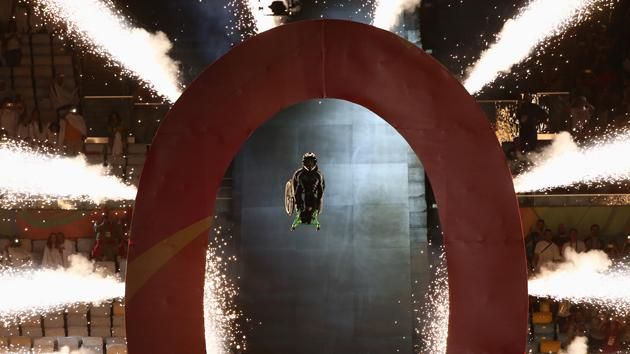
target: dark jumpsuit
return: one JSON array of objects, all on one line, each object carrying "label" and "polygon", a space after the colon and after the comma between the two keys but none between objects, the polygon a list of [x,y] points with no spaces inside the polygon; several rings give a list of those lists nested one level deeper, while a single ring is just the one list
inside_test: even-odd
[{"label": "dark jumpsuit", "polygon": [[294,227],[301,223],[308,224],[314,224],[319,228],[318,213],[321,209],[322,198],[325,188],[325,182],[323,174],[319,170],[317,165],[311,171],[303,167],[295,172],[292,180],[295,193],[296,203],[298,213],[292,227]]}]

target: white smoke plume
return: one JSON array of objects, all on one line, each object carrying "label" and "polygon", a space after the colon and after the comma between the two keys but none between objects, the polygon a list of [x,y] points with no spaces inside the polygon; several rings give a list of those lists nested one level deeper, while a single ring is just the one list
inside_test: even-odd
[{"label": "white smoke plume", "polygon": [[530,155],[533,167],[514,178],[514,186],[517,193],[540,191],[561,187],[567,187],[578,184],[612,183],[630,180],[630,159],[621,157],[630,156],[630,130],[616,134],[612,134],[585,147],[579,147],[568,132],[563,132],[557,135],[551,146],[539,154]]},{"label": "white smoke plume", "polygon": [[0,170],[11,172],[0,174],[0,207],[10,208],[19,207],[27,203],[35,201],[51,204],[56,204],[61,200],[89,202],[99,204],[106,200],[134,200],[137,191],[135,187],[124,183],[116,177],[109,175],[107,169],[101,165],[89,165],[83,155],[75,157],[66,157],[34,150],[18,143],[8,142],[0,144]]},{"label": "white smoke plume", "polygon": [[415,7],[420,5],[421,0],[377,0],[374,5],[373,19],[372,24],[376,27],[387,30],[391,30],[399,23],[401,14],[406,11],[412,10]]},{"label": "white smoke plume", "polygon": [[531,0],[515,17],[507,21],[500,33],[496,35],[496,42],[480,55],[480,59],[468,70],[469,74],[465,81],[464,85],[471,94],[475,94],[488,84],[495,80],[501,73],[510,70],[512,66],[525,60],[530,56],[534,49],[539,47],[552,37],[562,33],[569,27],[587,19],[592,13],[612,4],[615,0]]},{"label": "white smoke plume", "polygon": [[0,271],[0,321],[11,322],[16,319],[62,310],[78,303],[98,303],[112,299],[124,297],[125,283],[113,275],[108,275],[95,269],[94,263],[81,255],[70,255],[69,260],[71,266],[67,269],[62,268],[54,269],[26,269],[6,268]]},{"label": "white smoke plume", "polygon": [[630,314],[630,272],[627,265],[618,265],[613,267],[613,263],[603,251],[594,250],[584,253],[577,253],[569,247],[564,254],[564,262],[543,267],[540,273],[528,281],[529,294],[538,297],[548,297],[558,300],[566,300],[576,303],[588,303],[607,308],[621,315]]},{"label": "white smoke plume", "polygon": [[124,72],[141,80],[150,88],[171,102],[175,102],[182,92],[182,86],[179,80],[179,64],[168,55],[173,45],[163,32],[150,33],[144,29],[132,26],[110,0],[35,0],[35,9],[41,17],[49,22],[58,23],[63,23],[63,28],[67,28],[68,34],[84,44],[93,53],[106,58],[119,65]]},{"label": "white smoke plume", "polygon": [[568,346],[566,350],[562,350],[561,349],[560,354],[588,354],[588,341],[586,337],[579,336],[574,339]]}]

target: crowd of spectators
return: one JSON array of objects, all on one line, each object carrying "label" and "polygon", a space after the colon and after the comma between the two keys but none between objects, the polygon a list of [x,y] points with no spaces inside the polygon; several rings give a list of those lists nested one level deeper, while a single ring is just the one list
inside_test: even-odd
[{"label": "crowd of spectators", "polygon": [[55,108],[56,118],[49,122],[43,122],[40,112],[36,107],[30,111],[20,95],[4,97],[0,107],[0,137],[7,139],[22,141],[34,147],[43,146],[64,152],[69,155],[75,155],[84,151],[84,144],[88,133],[85,121],[78,108],[78,97],[75,89],[66,86],[64,76],[60,73],[51,85],[50,92],[50,100]]},{"label": "crowd of spectators", "polygon": [[[69,256],[78,253],[77,242],[66,238],[63,232],[51,232],[48,237],[41,253],[30,252],[31,247],[24,247],[24,242],[32,242],[28,239],[10,238],[0,239],[0,266],[15,267],[13,268],[40,266],[46,268],[56,269],[62,267],[67,269],[70,265]],[[113,212],[106,207],[102,207],[97,218],[93,223],[95,236],[91,250],[83,256],[98,262],[109,262],[115,264],[115,269],[122,269],[128,248],[128,236],[131,211],[124,212],[125,217],[121,218],[111,216]]]},{"label": "crowd of spectators", "polygon": [[[548,326],[552,326],[551,331],[547,333],[566,345],[578,336],[587,337],[589,345],[589,352],[612,353],[630,352],[630,315],[624,315],[601,307],[589,304],[572,304],[567,301],[558,301],[530,297],[530,314],[542,311],[548,311],[553,314],[553,320]],[[562,262],[566,256],[569,248],[578,253],[599,250],[606,253],[609,259],[615,262],[626,262],[630,256],[630,240],[628,236],[623,240],[611,238],[607,239],[600,235],[600,226],[596,224],[591,225],[589,233],[586,237],[580,237],[576,228],[568,228],[563,224],[559,224],[555,233],[546,224],[541,218],[527,235],[526,246],[528,265],[532,275],[538,274],[543,268],[554,269],[554,263]],[[536,321],[531,317],[533,330],[532,337],[536,337]]]}]

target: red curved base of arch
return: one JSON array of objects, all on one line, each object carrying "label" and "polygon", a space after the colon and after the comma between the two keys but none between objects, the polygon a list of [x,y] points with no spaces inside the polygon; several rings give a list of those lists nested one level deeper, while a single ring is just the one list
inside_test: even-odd
[{"label": "red curved base of arch", "polygon": [[205,250],[216,193],[226,169],[241,146],[254,130],[285,107],[313,98],[335,98],[350,101],[370,109],[396,128],[420,158],[432,182],[445,235],[450,288],[449,353],[523,353],[525,349],[527,314],[526,268],[522,233],[512,181],[501,150],[486,118],[472,97],[441,65],[418,48],[393,34],[370,26],[344,21],[322,20],[294,23],[260,34],[237,47],[207,69],[185,92],[160,126],[145,165],[136,202],[127,283],[127,329],[130,354],[205,353],[202,304]]}]

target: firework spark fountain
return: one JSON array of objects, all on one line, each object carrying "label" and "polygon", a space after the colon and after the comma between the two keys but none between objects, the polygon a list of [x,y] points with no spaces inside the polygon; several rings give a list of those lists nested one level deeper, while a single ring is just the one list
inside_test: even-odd
[{"label": "firework spark fountain", "polygon": [[401,14],[404,12],[412,9],[420,4],[421,0],[377,0],[374,5],[373,19],[372,24],[377,27],[388,30],[392,30],[399,22]]},{"label": "firework spark fountain", "polygon": [[533,0],[514,18],[507,21],[499,34],[495,43],[482,53],[480,58],[470,70],[464,85],[471,94],[475,94],[488,84],[496,79],[502,72],[506,72],[514,65],[526,59],[536,47],[547,40],[563,32],[567,28],[588,18],[598,8],[614,4],[616,0]]},{"label": "firework spark fountain", "polygon": [[181,95],[182,87],[178,79],[179,71],[178,63],[171,59],[168,54],[173,45],[163,32],[150,33],[143,29],[131,26],[109,0],[33,0],[38,6],[34,6],[39,16],[50,22],[61,22],[68,30],[70,35],[85,45],[89,51],[109,59],[113,64],[118,65],[128,74],[140,79],[150,88],[173,103]]},{"label": "firework spark fountain", "polygon": [[78,303],[96,303],[124,296],[125,285],[120,279],[94,271],[94,264],[80,255],[71,255],[69,259],[71,266],[67,269],[44,269],[38,270],[14,268],[3,269],[0,273],[0,283],[3,290],[0,294],[0,322],[10,322],[20,317],[27,317],[44,313],[62,310]]},{"label": "firework spark fountain", "polygon": [[620,315],[624,316],[630,313],[630,269],[629,265],[619,264],[615,266],[604,252],[596,250],[585,253],[576,253],[570,248],[564,253],[565,261],[554,267],[543,268],[540,274],[529,280],[528,287],[530,295],[540,297],[549,297],[559,300],[567,300],[574,303],[587,303],[611,310]]},{"label": "firework spark fountain", "polygon": [[100,203],[106,200],[134,200],[137,191],[134,186],[126,185],[117,178],[107,174],[106,168],[100,165],[89,165],[83,156],[70,158],[42,152],[38,152],[22,145],[11,142],[0,144],[0,169],[12,172],[1,174],[0,179],[0,207],[9,208],[24,205],[30,202],[39,201],[48,204],[56,203],[61,199],[74,201]]},{"label": "firework spark fountain", "polygon": [[242,316],[234,301],[238,293],[238,289],[228,276],[227,271],[228,262],[236,262],[236,257],[227,255],[225,248],[228,244],[229,237],[229,228],[224,233],[222,225],[213,229],[214,237],[210,242],[206,255],[206,270],[204,288],[204,324],[207,354],[222,354],[231,353],[230,349],[239,350],[246,350],[245,339],[237,322]]},{"label": "firework spark fountain", "polygon": [[588,146],[581,148],[575,143],[569,133],[564,132],[557,136],[550,148],[533,157],[534,166],[528,171],[517,176],[514,180],[515,189],[517,193],[548,190],[552,188],[563,187],[579,184],[612,183],[630,180],[630,159],[619,157],[630,156],[630,130],[609,137]]},{"label": "firework spark fountain", "polygon": [[422,327],[415,330],[422,338],[423,352],[428,352],[438,354],[446,353],[446,349],[448,333],[449,307],[448,284],[448,280],[446,264],[446,258],[443,248],[439,255],[439,260],[437,265],[431,266],[434,270],[434,277],[430,285],[419,313],[422,316],[417,319]]}]

